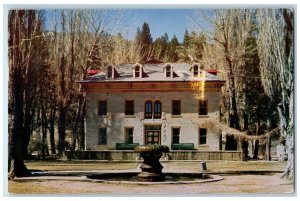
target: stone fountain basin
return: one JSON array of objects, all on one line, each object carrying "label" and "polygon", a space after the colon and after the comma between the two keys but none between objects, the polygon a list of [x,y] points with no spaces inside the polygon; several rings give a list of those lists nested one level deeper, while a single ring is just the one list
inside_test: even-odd
[{"label": "stone fountain basin", "polygon": [[213,175],[201,173],[192,173],[172,172],[164,173],[165,177],[165,181],[151,181],[153,182],[145,181],[139,181],[138,178],[138,173],[130,172],[121,172],[117,173],[99,173],[91,174],[87,175],[87,178],[94,182],[110,183],[115,184],[142,184],[146,185],[165,184],[185,184],[202,183],[219,181],[223,179],[224,178],[218,175]]},{"label": "stone fountain basin", "polygon": [[155,152],[160,153],[165,153],[169,152],[169,147],[165,145],[140,145],[135,147],[134,148],[134,152],[141,153],[151,153]]}]

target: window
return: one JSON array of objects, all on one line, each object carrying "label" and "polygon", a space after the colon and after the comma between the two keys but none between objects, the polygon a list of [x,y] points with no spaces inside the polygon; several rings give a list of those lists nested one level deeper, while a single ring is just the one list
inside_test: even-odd
[{"label": "window", "polygon": [[105,128],[99,128],[99,140],[98,144],[101,145],[106,145],[107,143],[107,129]]},{"label": "window", "polygon": [[133,129],[135,128],[125,128],[125,142],[129,144],[132,144],[133,142]]},{"label": "window", "polygon": [[179,141],[180,137],[180,128],[172,128],[172,144],[177,144],[181,141]]},{"label": "window", "polygon": [[199,115],[207,115],[207,100],[199,100]]},{"label": "window", "polygon": [[169,65],[167,66],[166,67],[166,77],[171,77],[171,66]]},{"label": "window", "polygon": [[145,119],[152,119],[152,118],[156,119],[160,119],[161,117],[162,111],[161,102],[158,100],[154,101],[154,105],[153,102],[151,100],[147,100],[145,103]]},{"label": "window", "polygon": [[161,102],[157,100],[154,102],[154,119],[160,119],[161,117]]},{"label": "window", "polygon": [[98,111],[98,115],[101,116],[106,116],[107,114],[107,101],[105,100],[101,100],[100,102],[99,100]]},{"label": "window", "polygon": [[112,66],[108,66],[107,71],[107,78],[112,78],[112,69],[113,71]]},{"label": "window", "polygon": [[125,103],[125,115],[134,115],[134,101],[132,100],[126,100]]},{"label": "window", "polygon": [[172,115],[181,115],[181,101],[179,100],[172,100]]},{"label": "window", "polygon": [[145,119],[151,119],[152,117],[152,102],[149,100],[148,99],[145,103]]},{"label": "window", "polygon": [[206,128],[199,128],[199,145],[203,145],[206,144],[207,140],[207,132]]},{"label": "window", "polygon": [[140,66],[135,66],[135,75],[136,79],[138,77],[140,77]]},{"label": "window", "polygon": [[198,65],[194,65],[196,66],[193,66],[193,73],[194,77],[198,77],[199,68]]}]

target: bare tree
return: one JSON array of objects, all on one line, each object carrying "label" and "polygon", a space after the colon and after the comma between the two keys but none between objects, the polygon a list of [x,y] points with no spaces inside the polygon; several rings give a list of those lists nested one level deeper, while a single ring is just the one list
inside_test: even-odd
[{"label": "bare tree", "polygon": [[[215,10],[200,10],[196,18],[193,19],[193,26],[201,32],[206,38],[207,43],[203,45],[203,52],[200,56],[202,57],[200,62],[204,64],[205,67],[216,68],[220,71],[219,75],[227,81],[223,89],[223,104],[226,110],[227,115],[226,119],[230,127],[238,129],[247,129],[247,125],[241,126],[241,122],[248,122],[244,120],[243,112],[245,107],[244,87],[247,68],[245,68],[246,64],[245,57],[253,51],[247,44],[248,39],[254,27],[252,21],[252,14],[250,10],[244,9],[217,9]],[[227,135],[226,144],[226,149],[237,150],[237,144],[233,137]]]},{"label": "bare tree", "polygon": [[120,35],[115,36],[117,37],[113,37],[113,41],[112,42],[113,46],[113,50],[111,56],[110,63],[115,65],[127,63],[136,63],[141,61],[143,57],[140,53],[142,49],[142,44],[138,41],[130,41],[124,38]]},{"label": "bare tree", "polygon": [[288,164],[284,173],[282,176],[293,177],[294,171],[294,94],[294,43],[293,39],[294,35],[294,14],[293,10],[287,9],[262,9],[257,11],[257,19],[259,28],[258,35],[258,49],[260,60],[260,70],[264,88],[269,97],[276,102],[279,115],[279,121],[281,135],[284,140],[288,157]]},{"label": "bare tree", "polygon": [[34,89],[30,89],[28,85],[35,85],[35,82],[31,76],[36,72],[36,65],[32,62],[35,60],[40,62],[43,61],[42,55],[39,54],[39,49],[36,49],[37,46],[42,46],[39,39],[42,38],[42,23],[41,12],[34,10],[11,10],[8,15],[9,33],[9,69],[10,73],[9,82],[9,114],[11,117],[11,129],[9,133],[9,158],[10,176],[13,177],[29,176],[30,174],[23,161],[24,150],[27,150],[27,146],[30,138],[28,128],[33,118],[31,115],[32,109],[32,102],[34,98]]}]

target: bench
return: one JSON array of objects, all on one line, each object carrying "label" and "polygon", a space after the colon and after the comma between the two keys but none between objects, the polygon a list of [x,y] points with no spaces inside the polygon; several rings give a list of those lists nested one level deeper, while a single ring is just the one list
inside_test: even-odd
[{"label": "bench", "polygon": [[195,150],[194,147],[194,143],[179,143],[177,144],[172,144],[171,147],[172,150]]},{"label": "bench", "polygon": [[133,150],[135,146],[139,145],[139,143],[131,143],[133,144],[125,143],[116,143],[116,150]]}]

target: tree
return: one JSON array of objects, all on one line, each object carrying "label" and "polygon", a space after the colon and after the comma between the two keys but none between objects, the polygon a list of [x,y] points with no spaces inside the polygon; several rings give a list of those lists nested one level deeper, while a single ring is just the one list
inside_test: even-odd
[{"label": "tree", "polygon": [[[45,58],[41,58],[40,51],[34,47],[41,46],[39,38],[40,40],[42,37],[42,13],[35,10],[10,10],[8,16],[8,22],[9,36],[8,40],[9,50],[9,111],[11,128],[9,134],[9,162],[10,172],[9,174],[11,177],[18,176],[16,177],[29,176],[30,172],[26,167],[23,161],[23,152],[26,146],[26,151],[29,142],[28,137],[28,130],[24,132],[24,128],[28,129],[28,120],[24,114],[30,114],[31,106],[28,99],[33,97],[28,93],[32,89],[28,89],[26,85],[30,85],[32,80],[30,77],[32,72],[35,72],[37,66],[33,64],[33,60],[44,61]],[[28,108],[24,110],[24,106],[26,103]],[[23,97],[26,91],[27,96]]]},{"label": "tree", "polygon": [[[264,104],[268,100],[262,88],[259,65],[259,58],[256,44],[257,30],[254,12],[248,9],[227,9],[223,10],[214,10],[214,14],[202,12],[200,13],[201,19],[204,19],[205,23],[197,21],[196,24],[200,29],[209,43],[204,43],[203,48],[199,45],[196,49],[203,49],[203,54],[199,56],[205,66],[213,68],[218,68],[220,72],[219,75],[227,81],[225,87],[223,87],[223,103],[225,110],[224,120],[228,122],[230,127],[246,131],[250,134],[261,135],[263,131],[260,126],[267,121],[267,116],[271,116],[274,111],[266,106],[270,104]],[[228,143],[234,146],[227,146],[228,149],[236,149],[236,143]],[[247,142],[242,142],[243,146],[247,147]],[[235,140],[228,137],[229,142]],[[208,24],[210,26],[203,26]]]},{"label": "tree", "polygon": [[114,65],[129,63],[136,63],[142,60],[142,58],[140,54],[141,48],[141,44],[134,40],[135,41],[130,41],[126,39],[120,34],[119,34],[116,36],[112,37],[112,47],[113,49],[110,60],[110,64],[116,64]]},{"label": "tree", "polygon": [[169,42],[168,36],[166,32],[165,34],[158,38],[153,42],[154,56],[156,58],[160,60],[164,60],[168,61]]},{"label": "tree", "polygon": [[[212,55],[204,55],[203,60],[209,60],[203,63],[209,63],[214,66],[218,66],[222,70],[220,75],[224,77],[227,81],[225,87],[224,93],[225,99],[225,106],[228,112],[228,122],[231,128],[232,127],[240,130],[240,119],[238,111],[237,92],[237,76],[240,72],[241,66],[244,66],[244,55],[247,54],[245,45],[248,35],[252,28],[250,21],[251,15],[249,14],[249,10],[235,9],[228,9],[224,10],[214,10],[214,16],[203,13],[201,15],[211,27],[210,29],[204,29],[201,27],[202,32],[209,40],[214,42],[212,45],[208,44],[206,48],[203,48],[204,53],[208,53],[213,51],[216,53]],[[213,56],[214,64],[212,62],[211,56]]]},{"label": "tree", "polygon": [[185,29],[185,31],[183,40],[183,44],[186,48],[187,47],[190,45],[190,37],[189,33],[187,29]]},{"label": "tree", "polygon": [[142,30],[140,31],[139,27],[137,31],[136,38],[137,42],[141,44],[141,53],[139,53],[143,56],[142,59],[143,62],[147,61],[152,55],[152,48],[151,46],[153,41],[150,30],[149,24],[146,22],[144,22],[142,26]]},{"label": "tree", "polygon": [[294,43],[293,39],[294,35],[294,14],[293,10],[287,9],[262,9],[257,10],[258,34],[258,52],[260,59],[260,71],[265,92],[270,98],[276,102],[279,116],[279,122],[281,135],[285,142],[286,150],[288,157],[288,164],[282,176],[293,177],[294,173]]},{"label": "tree", "polygon": [[179,58],[178,56],[177,49],[180,44],[179,43],[178,39],[177,39],[176,35],[174,35],[169,44],[168,59],[169,62],[177,62]]},{"label": "tree", "polygon": [[193,31],[189,36],[189,41],[187,44],[189,45],[185,45],[185,49],[188,57],[190,61],[195,62],[202,62],[203,59],[204,47],[205,46],[207,45],[206,38],[204,34],[200,32],[200,33]]},{"label": "tree", "polygon": [[57,110],[52,110],[51,114],[51,118],[57,114],[57,120],[59,137],[58,142],[58,152],[60,156],[67,145],[66,136],[67,130],[71,131],[71,149],[75,149],[77,144],[77,149],[84,149],[84,128],[85,106],[85,96],[80,86],[76,81],[83,79],[87,76],[87,70],[102,67],[114,62],[114,60],[119,60],[119,56],[115,58],[114,45],[114,37],[107,32],[114,32],[115,27],[118,27],[118,23],[120,16],[118,12],[114,13],[114,17],[110,16],[106,10],[59,10],[53,11],[53,33],[50,38],[51,50],[51,65],[54,69],[56,83],[57,87],[56,92],[57,102],[52,105],[57,107]]},{"label": "tree", "polygon": [[188,49],[191,43],[190,42],[190,36],[188,30],[186,29],[184,34],[183,43],[182,45],[177,48],[178,56],[180,61],[186,62],[190,62],[191,60],[191,59],[188,54]]}]

